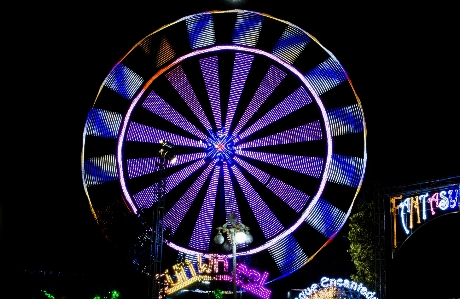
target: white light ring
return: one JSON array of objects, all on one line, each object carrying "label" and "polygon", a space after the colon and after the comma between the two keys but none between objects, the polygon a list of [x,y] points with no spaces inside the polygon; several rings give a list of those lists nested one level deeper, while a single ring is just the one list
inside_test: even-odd
[{"label": "white light ring", "polygon": [[[301,225],[309,214],[314,205],[317,203],[326,185],[330,165],[332,157],[332,135],[326,110],[321,100],[307,80],[300,72],[291,65],[274,55],[259,49],[235,45],[221,45],[200,49],[189,53],[178,58],[167,66],[159,70],[144,86],[133,100],[127,112],[124,117],[117,143],[117,159],[119,179],[124,197],[134,214],[137,214],[137,209],[129,193],[125,182],[122,155],[125,136],[132,112],[144,93],[155,79],[156,79],[172,67],[187,59],[198,55],[225,50],[239,51],[252,53],[264,56],[282,65],[296,75],[308,89],[314,98],[321,112],[323,118],[327,141],[327,152],[323,175],[317,192],[301,216],[292,226],[264,244],[256,248],[246,251],[238,253],[237,255],[246,255],[256,253],[266,249],[291,233]],[[165,243],[169,246],[184,253],[195,254],[203,254],[200,252],[186,249],[171,242],[165,239]]]}]

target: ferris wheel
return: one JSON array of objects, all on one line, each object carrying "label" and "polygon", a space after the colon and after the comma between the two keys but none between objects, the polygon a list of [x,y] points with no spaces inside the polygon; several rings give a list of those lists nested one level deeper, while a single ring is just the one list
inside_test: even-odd
[{"label": "ferris wheel", "polygon": [[264,257],[276,278],[286,276],[304,265],[337,234],[346,220],[362,183],[366,161],[366,130],[361,104],[344,69],[334,56],[305,31],[292,24],[261,13],[238,10],[201,13],[185,17],[154,32],[135,45],[113,68],[102,85],[95,102],[88,114],[83,137],[82,172],[84,185],[95,219],[109,229],[119,214],[141,215],[144,210],[154,207],[157,201],[157,155],[162,139],[174,145],[175,164],[168,164],[165,170],[165,242],[172,251],[187,255],[208,254],[216,251],[212,241],[216,228],[233,212],[252,230],[253,242],[240,248],[238,256]]}]

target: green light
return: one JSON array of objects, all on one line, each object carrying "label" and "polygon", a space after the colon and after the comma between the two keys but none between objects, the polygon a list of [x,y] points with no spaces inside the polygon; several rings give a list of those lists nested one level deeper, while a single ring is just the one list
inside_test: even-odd
[{"label": "green light", "polygon": [[118,291],[114,290],[113,292],[112,290],[112,295],[111,299],[115,299],[119,298],[120,294]]},{"label": "green light", "polygon": [[222,290],[216,289],[213,293],[216,299],[222,299],[223,297],[223,292]]},{"label": "green light", "polygon": [[42,291],[46,297],[50,298],[51,299],[57,299],[52,295],[47,292],[48,291],[43,290]]},{"label": "green light", "polygon": [[101,297],[100,296],[96,296],[92,299],[101,299]]}]

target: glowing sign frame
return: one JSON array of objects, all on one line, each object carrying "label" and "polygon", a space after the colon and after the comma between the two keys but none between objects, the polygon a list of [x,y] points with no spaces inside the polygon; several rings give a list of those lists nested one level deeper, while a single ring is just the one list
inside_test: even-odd
[{"label": "glowing sign frame", "polygon": [[391,229],[392,239],[393,253],[420,227],[430,221],[442,215],[460,212],[460,185],[454,184],[449,186],[441,187],[436,190],[420,192],[413,192],[409,194],[401,194],[390,197],[390,212],[392,220],[391,222],[392,230]]}]

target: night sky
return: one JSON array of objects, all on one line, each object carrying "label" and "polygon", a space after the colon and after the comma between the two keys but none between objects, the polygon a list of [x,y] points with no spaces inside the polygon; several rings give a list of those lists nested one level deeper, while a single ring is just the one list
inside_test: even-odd
[{"label": "night sky", "polygon": [[[0,200],[0,266],[4,275],[12,280],[37,270],[54,270],[93,278],[95,282],[110,280],[115,285],[123,285],[123,280],[136,277],[99,230],[92,215],[83,189],[80,161],[83,130],[87,113],[95,99],[100,86],[114,64],[140,40],[160,27],[187,15],[210,10],[237,8],[263,12],[297,25],[316,37],[320,43],[333,53],[345,68],[362,103],[368,132],[368,161],[363,189],[377,182],[382,186],[400,185],[460,175],[459,144],[458,49],[458,23],[454,14],[455,8],[439,4],[395,5],[382,2],[363,5],[344,3],[306,3],[301,8],[298,1],[251,1],[233,2],[220,0],[191,2],[167,1],[161,4],[136,5],[132,3],[89,6],[65,3],[58,7],[45,4],[18,7],[12,12],[15,17],[7,30],[3,63],[7,80],[4,85],[3,154],[6,167],[3,177],[3,195]],[[410,288],[423,282],[421,273],[434,267],[434,280],[446,279],[446,284],[453,279],[448,277],[449,262],[459,270],[458,259],[459,245],[454,245],[460,227],[459,213],[438,221],[408,242],[394,268],[400,272],[393,282],[397,289],[406,278]],[[348,245],[343,232],[310,263],[293,275],[293,287],[306,287],[323,276],[346,276],[353,272],[346,250]],[[143,282],[136,278],[121,289],[144,288]],[[289,278],[278,284],[284,287],[290,284]],[[0,283],[1,290],[9,289],[8,284]],[[430,289],[443,287],[433,285]]]}]

